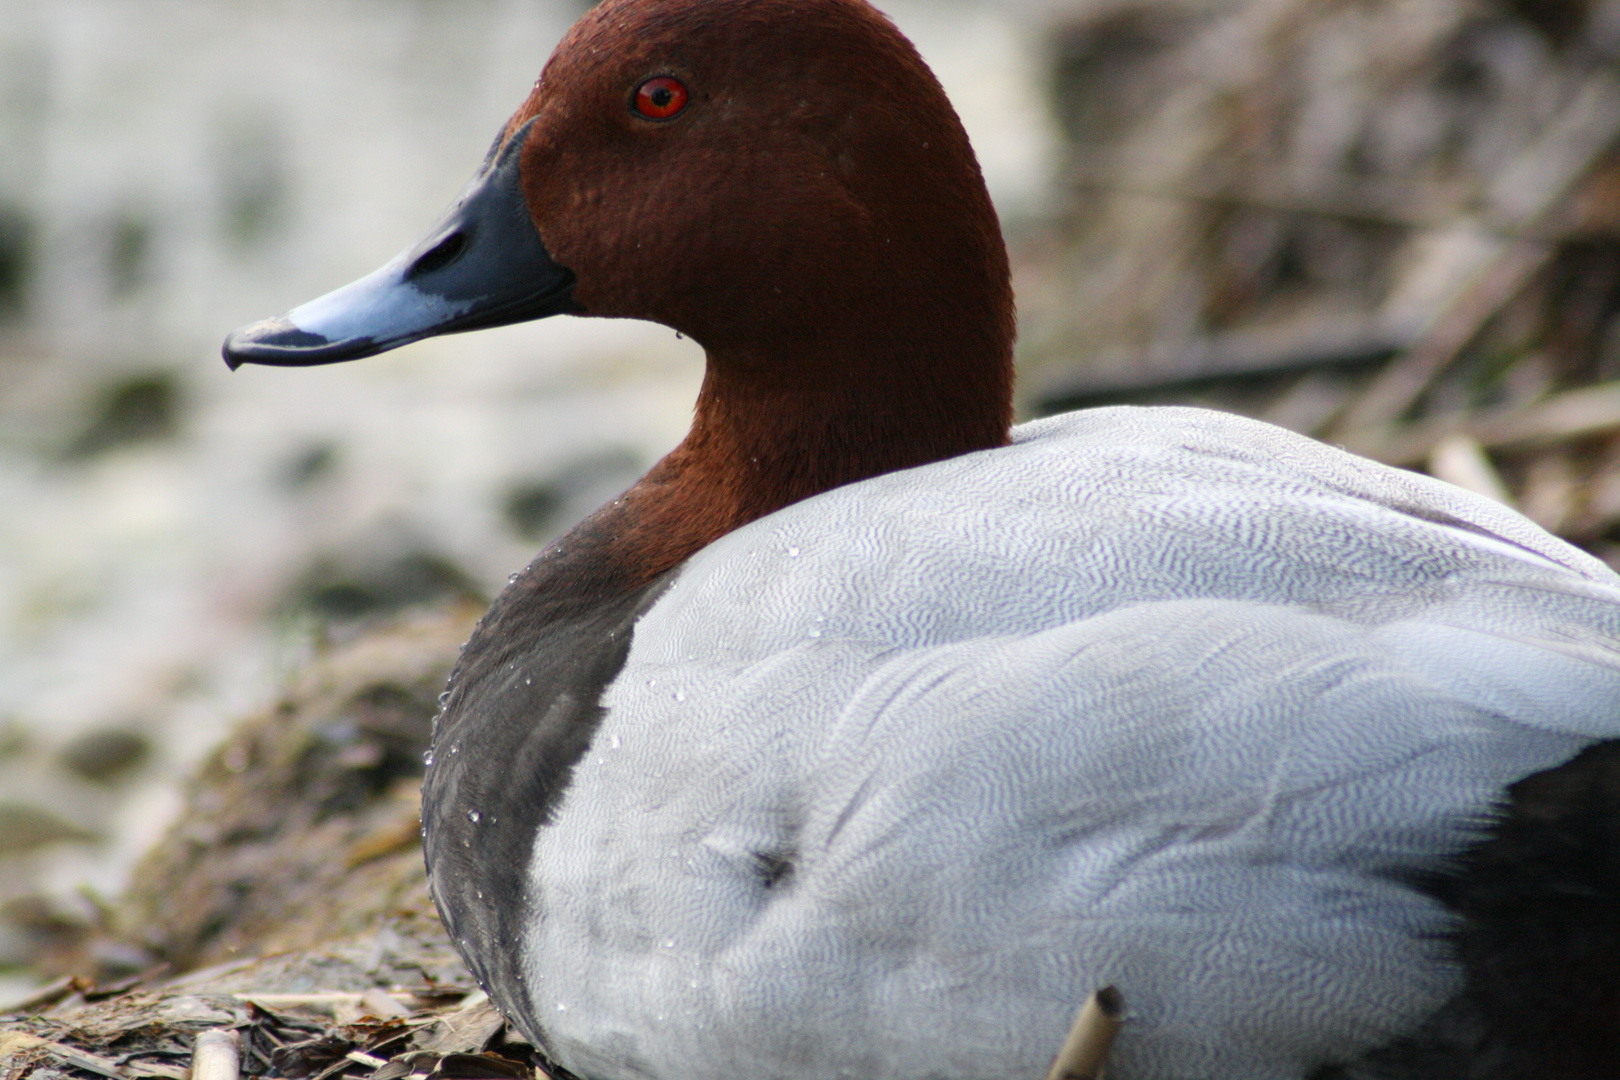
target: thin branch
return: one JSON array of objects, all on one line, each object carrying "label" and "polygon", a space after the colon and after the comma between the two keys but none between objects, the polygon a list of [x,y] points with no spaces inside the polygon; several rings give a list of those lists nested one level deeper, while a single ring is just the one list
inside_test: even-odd
[{"label": "thin branch", "polygon": [[1484,412],[1443,415],[1408,424],[1392,424],[1349,431],[1339,442],[1345,449],[1390,464],[1408,466],[1424,463],[1443,439],[1461,432],[1488,450],[1527,449],[1620,431],[1620,380],[1560,393],[1528,406]]},{"label": "thin branch", "polygon": [[193,1059],[192,1080],[239,1080],[240,1072],[241,1039],[239,1032],[234,1029],[213,1029],[199,1033],[196,1039]]},{"label": "thin branch", "polygon": [[1125,1007],[1123,996],[1116,987],[1110,986],[1094,992],[1081,1008],[1065,1042],[1048,1073],[1047,1080],[1100,1080],[1114,1041],[1123,1023]]},{"label": "thin branch", "polygon": [[1512,497],[1479,441],[1466,433],[1458,432],[1441,439],[1429,453],[1428,471],[1432,476],[1509,506],[1513,506]]}]

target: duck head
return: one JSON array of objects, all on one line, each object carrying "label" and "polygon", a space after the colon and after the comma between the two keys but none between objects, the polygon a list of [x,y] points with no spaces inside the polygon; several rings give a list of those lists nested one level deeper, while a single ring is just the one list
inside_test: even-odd
[{"label": "duck head", "polygon": [[719,438],[721,428],[755,425],[758,436],[835,454],[845,463],[809,485],[821,487],[1004,442],[1010,419],[1013,308],[1007,261],[995,215],[964,131],[937,81],[908,41],[865,0],[606,0],[568,33],[459,200],[421,242],[361,281],[230,335],[223,351],[228,364],[309,365],[366,357],[425,337],[565,313],[652,320],[691,337],[706,349],[709,363],[693,435],[743,451],[749,438]]}]

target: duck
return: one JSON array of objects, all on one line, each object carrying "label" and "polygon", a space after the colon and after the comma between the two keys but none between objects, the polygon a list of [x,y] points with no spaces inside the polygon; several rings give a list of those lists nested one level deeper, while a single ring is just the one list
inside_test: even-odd
[{"label": "duck", "polygon": [[701,344],[707,363],[689,434],[632,487],[540,552],[499,596],[465,645],[438,714],[421,802],[425,861],[445,928],[481,986],[548,1063],[590,1080],[985,1080],[1044,1076],[1079,1004],[1099,987],[1115,987],[1127,1009],[1108,1067],[1114,1080],[1294,1080],[1373,1076],[1612,1076],[1620,1027],[1620,575],[1501,504],[1253,420],[1194,408],[1099,408],[1012,425],[1014,301],[1000,227],[967,136],[938,81],[896,26],[865,0],[604,0],[569,30],[457,201],[421,241],[366,278],[228,336],[226,362],[294,367],[364,358],[431,336],[559,315],[653,320]]}]

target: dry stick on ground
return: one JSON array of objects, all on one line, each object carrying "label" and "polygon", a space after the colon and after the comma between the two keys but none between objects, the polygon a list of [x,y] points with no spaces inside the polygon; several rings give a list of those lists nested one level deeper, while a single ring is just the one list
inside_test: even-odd
[{"label": "dry stick on ground", "polygon": [[79,986],[73,976],[64,976],[41,987],[20,1000],[11,1003],[5,1010],[8,1014],[22,1015],[32,1013],[53,1005],[75,991]]},{"label": "dry stick on ground", "polygon": [[1428,229],[1447,228],[1455,219],[1455,207],[1461,197],[1456,184],[1420,179],[1398,179],[1342,175],[1313,178],[1310,184],[1301,184],[1284,169],[1256,176],[1182,176],[1166,179],[1150,175],[1138,176],[1084,158],[1070,163],[1063,178],[1067,186],[1083,194],[1126,195],[1177,202],[1204,203],[1213,207],[1266,211],[1277,214],[1319,217],[1367,224]]},{"label": "dry stick on ground", "polygon": [[[405,1015],[420,997],[409,991],[380,991],[376,994],[354,992],[260,993],[249,992],[236,992],[232,997],[271,1009],[307,1008],[330,1013],[336,1007],[371,1007],[375,1016]],[[380,1003],[385,997],[398,1007],[399,1012],[378,1010],[387,1009]]]},{"label": "dry stick on ground", "polygon": [[1376,358],[1408,347],[1414,336],[1410,330],[1358,311],[1340,310],[1331,312],[1310,311],[1285,321],[1151,343],[1142,348],[1107,348],[1092,354],[1084,368],[1031,375],[1023,387],[1038,401],[1057,402],[1213,380],[1335,366]]},{"label": "dry stick on ground", "polygon": [[1110,986],[1094,992],[1082,1007],[1047,1076],[1047,1080],[1100,1080],[1112,1046],[1123,1021],[1125,1006],[1123,996],[1116,987]]},{"label": "dry stick on ground", "polygon": [[1500,244],[1487,263],[1444,307],[1406,352],[1391,361],[1364,392],[1351,404],[1339,426],[1340,430],[1362,430],[1392,421],[1406,411],[1499,310],[1518,295],[1552,257],[1553,245],[1535,241],[1515,241]]},{"label": "dry stick on ground", "polygon": [[1567,448],[1556,448],[1548,452],[1540,453],[1530,460],[1524,474],[1523,495],[1518,507],[1527,517],[1555,535],[1565,535],[1567,527],[1579,519],[1578,511],[1583,501],[1581,473]]},{"label": "dry stick on ground", "polygon": [[128,1074],[117,1066],[116,1062],[111,1059],[66,1045],[21,1032],[0,1032],[0,1063],[10,1058],[40,1053],[47,1054],[74,1068],[113,1080],[129,1080]]},{"label": "dry stick on ground", "polygon": [[1479,441],[1466,433],[1458,432],[1441,439],[1429,454],[1427,471],[1432,476],[1509,506],[1514,506],[1513,499]]},{"label": "dry stick on ground", "polygon": [[1408,466],[1422,464],[1442,440],[1457,433],[1466,434],[1487,449],[1525,449],[1620,431],[1620,380],[1564,392],[1528,406],[1470,414],[1460,413],[1434,417],[1410,424],[1391,424],[1349,432],[1339,441],[1348,450],[1390,464]]},{"label": "dry stick on ground", "polygon": [[[1348,411],[1338,427],[1339,431],[1359,431],[1391,423],[1406,411],[1500,308],[1513,299],[1549,260],[1555,247],[1543,241],[1526,239],[1487,245],[1484,260],[1475,273],[1439,310],[1413,347],[1386,367]],[[1606,70],[1590,75],[1578,89],[1559,123],[1552,125],[1541,139],[1499,176],[1488,196],[1488,216],[1515,231],[1531,234],[1563,203],[1574,188],[1620,137],[1620,83]]]},{"label": "dry stick on ground", "polygon": [[196,1039],[193,1059],[192,1080],[239,1080],[240,1068],[241,1038],[235,1029],[214,1029],[199,1033]]}]

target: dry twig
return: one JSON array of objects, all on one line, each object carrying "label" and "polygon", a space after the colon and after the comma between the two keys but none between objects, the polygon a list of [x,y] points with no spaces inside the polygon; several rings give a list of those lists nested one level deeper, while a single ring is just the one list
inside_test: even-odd
[{"label": "dry twig", "polygon": [[0,1033],[0,1059],[37,1054],[47,1054],[74,1068],[113,1080],[129,1080],[128,1074],[119,1068],[116,1062],[111,1059],[60,1043],[21,1032]]},{"label": "dry twig", "polygon": [[1440,440],[1431,451],[1428,461],[1428,471],[1432,476],[1510,506],[1514,501],[1479,441],[1464,433],[1455,433]]},{"label": "dry twig", "polygon": [[1466,434],[1486,449],[1527,448],[1620,431],[1620,382],[1609,382],[1558,394],[1528,406],[1497,411],[1443,415],[1406,425],[1394,424],[1350,431],[1339,441],[1346,449],[1393,465],[1414,465],[1424,462],[1443,439],[1458,433]]},{"label": "dry twig", "polygon": [[1111,986],[1095,991],[1082,1007],[1047,1076],[1047,1080],[1100,1080],[1113,1043],[1123,1022],[1125,1006],[1123,996],[1117,988]]},{"label": "dry twig", "polygon": [[[369,1005],[374,1009],[373,1015],[403,1015],[409,1012],[408,1006],[417,1002],[415,993],[378,991],[365,994],[354,992],[272,993],[240,992],[231,996],[270,1009],[306,1008],[329,1013],[338,1008],[361,1008]],[[383,1011],[378,1008],[383,997],[397,1003],[401,1011]]]},{"label": "dry twig", "polygon": [[32,1013],[55,1004],[81,988],[73,976],[64,976],[45,985],[7,1007],[6,1012],[19,1015]]},{"label": "dry twig", "polygon": [[214,1029],[199,1033],[196,1039],[192,1070],[192,1080],[238,1080],[240,1073],[241,1037],[235,1029]]}]

